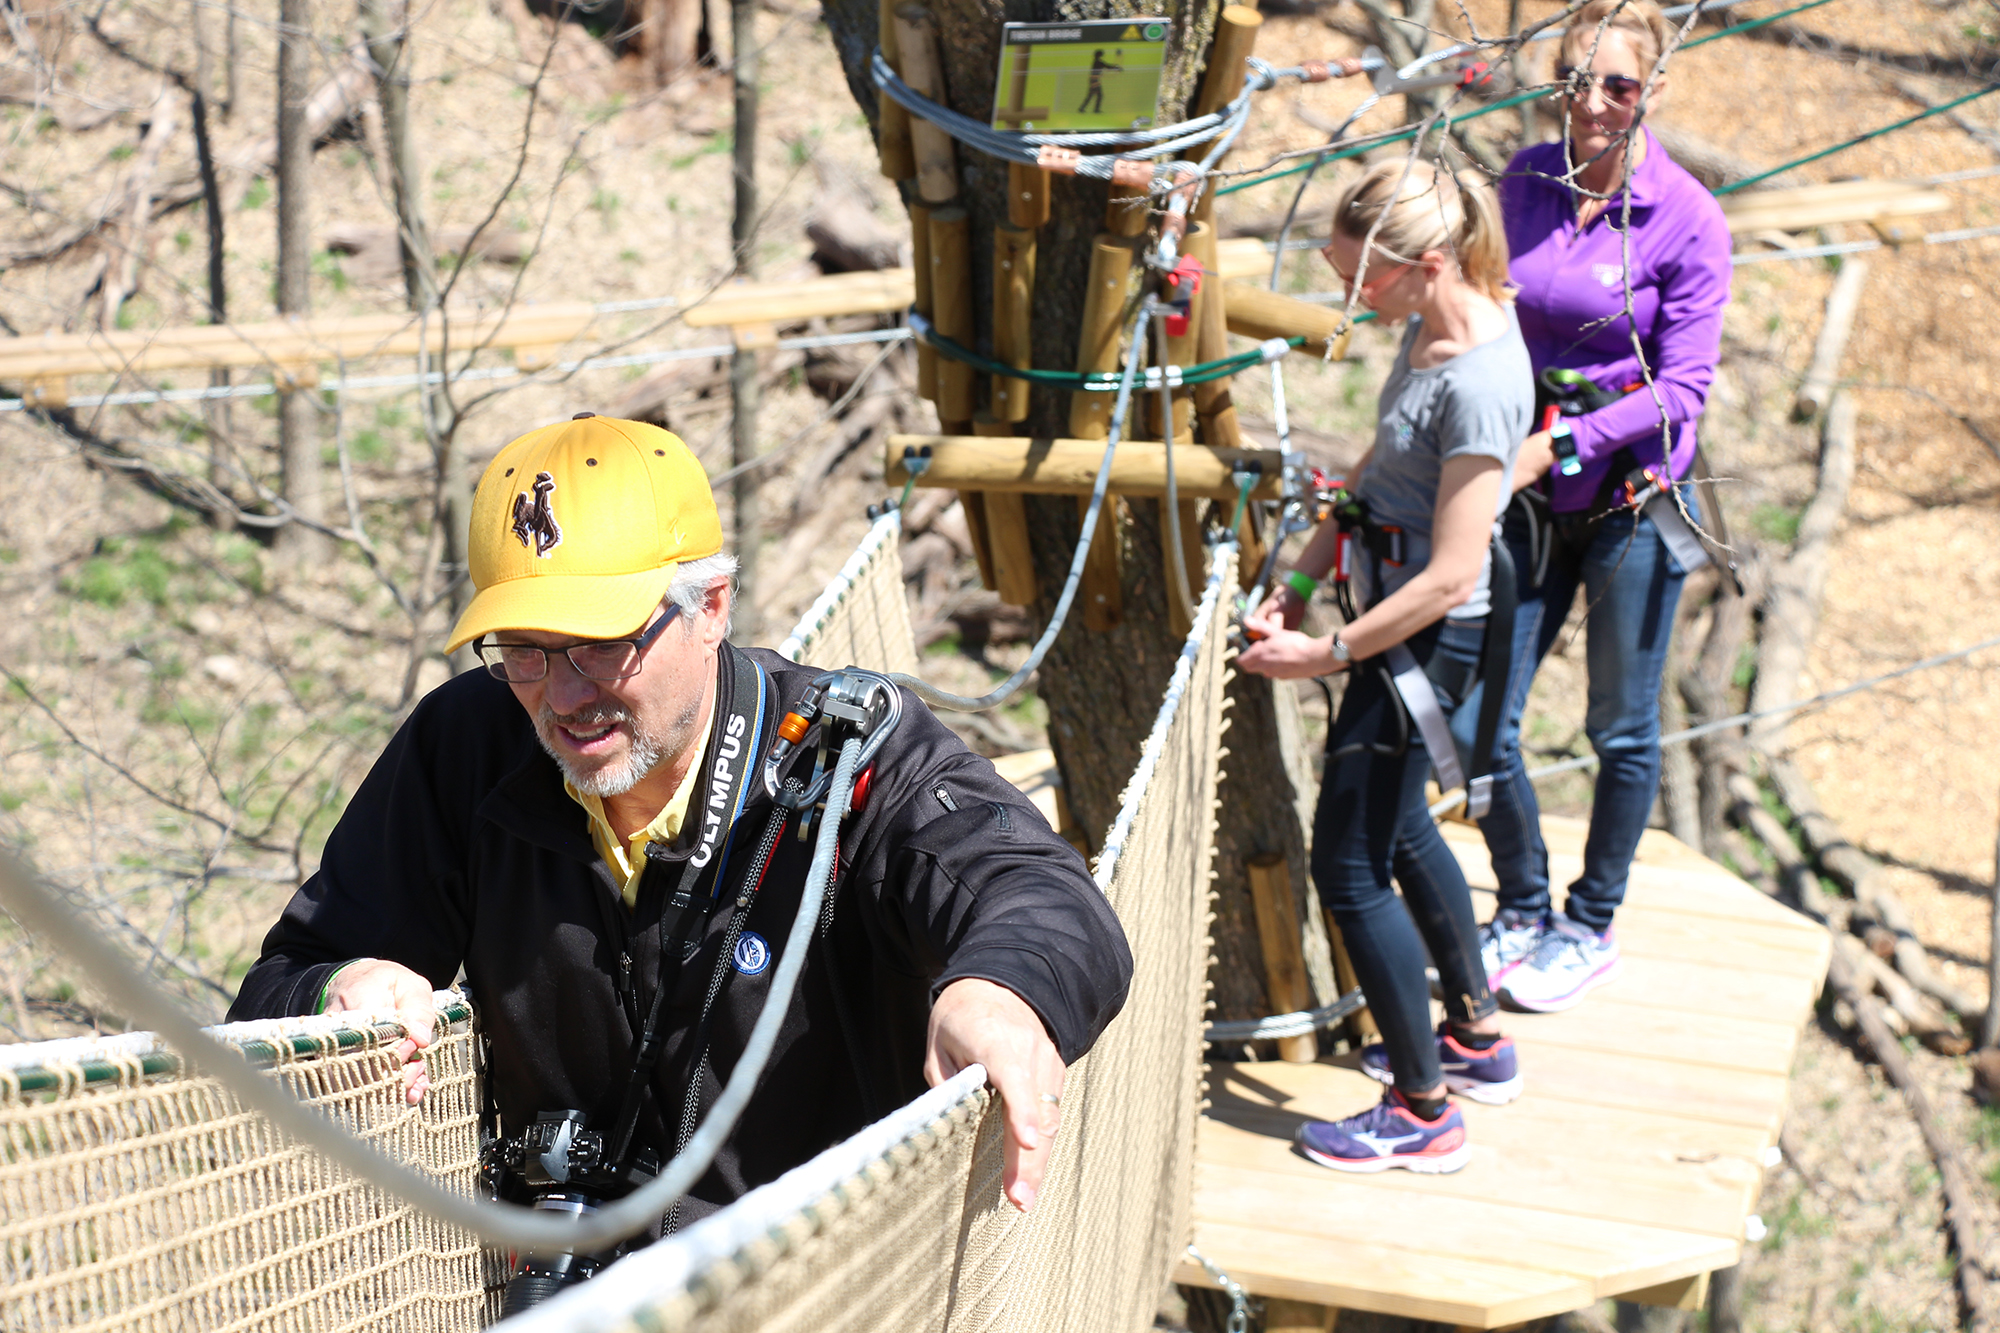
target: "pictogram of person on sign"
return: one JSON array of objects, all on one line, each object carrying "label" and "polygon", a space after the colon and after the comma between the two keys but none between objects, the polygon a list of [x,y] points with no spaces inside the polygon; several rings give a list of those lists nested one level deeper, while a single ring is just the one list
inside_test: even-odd
[{"label": "pictogram of person on sign", "polygon": [[[1087,92],[1078,109],[1079,114],[1091,113],[1102,114],[1104,97],[1103,76],[1105,71],[1124,73],[1124,66],[1105,61],[1103,48],[1094,49],[1092,64],[1089,71]],[[1122,48],[1114,53],[1122,58]]]}]

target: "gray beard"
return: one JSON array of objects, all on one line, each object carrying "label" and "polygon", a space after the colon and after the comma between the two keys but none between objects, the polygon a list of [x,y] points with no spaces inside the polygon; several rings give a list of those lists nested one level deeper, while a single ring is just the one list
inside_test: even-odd
[{"label": "gray beard", "polygon": [[697,693],[680,717],[675,719],[668,736],[657,735],[644,729],[630,711],[613,704],[578,711],[561,720],[572,728],[618,722],[626,723],[630,746],[624,759],[587,773],[578,771],[552,738],[559,718],[545,702],[537,715],[535,729],[539,742],[579,793],[603,799],[620,796],[630,791],[667,757],[670,749],[691,743],[693,728],[700,716],[701,696]]}]

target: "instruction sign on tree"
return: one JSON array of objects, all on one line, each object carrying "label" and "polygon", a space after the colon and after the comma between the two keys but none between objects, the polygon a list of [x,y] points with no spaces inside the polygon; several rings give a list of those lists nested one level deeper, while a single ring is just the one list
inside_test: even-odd
[{"label": "instruction sign on tree", "polygon": [[1155,121],[1168,28],[1165,18],[1138,18],[1076,23],[1008,23],[1004,29],[992,127],[1004,131],[1113,130],[1150,128]]}]

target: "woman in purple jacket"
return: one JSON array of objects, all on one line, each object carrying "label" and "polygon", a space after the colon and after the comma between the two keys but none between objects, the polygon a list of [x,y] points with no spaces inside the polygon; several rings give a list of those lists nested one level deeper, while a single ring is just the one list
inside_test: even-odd
[{"label": "woman in purple jacket", "polygon": [[[1686,520],[1695,516],[1685,479],[1696,447],[1696,427],[1715,371],[1731,271],[1729,233],[1719,204],[1637,121],[1659,107],[1667,79],[1656,67],[1672,31],[1650,0],[1592,0],[1569,21],[1557,61],[1566,115],[1566,141],[1531,147],[1515,156],[1499,189],[1521,326],[1538,379],[1537,431],[1524,442],[1514,476],[1519,493],[1504,525],[1522,585],[1510,693],[1490,816],[1480,821],[1500,880],[1500,909],[1482,934],[1483,958],[1494,988],[1520,1008],[1566,1009],[1619,971],[1612,916],[1624,897],[1632,857],[1650,816],[1660,773],[1658,694],[1683,578],[1705,558]],[[1554,911],[1536,800],[1520,759],[1519,724],[1534,671],[1557,637],[1580,587],[1585,597],[1589,687],[1586,732],[1600,762],[1582,876],[1570,885],[1564,911]]]}]

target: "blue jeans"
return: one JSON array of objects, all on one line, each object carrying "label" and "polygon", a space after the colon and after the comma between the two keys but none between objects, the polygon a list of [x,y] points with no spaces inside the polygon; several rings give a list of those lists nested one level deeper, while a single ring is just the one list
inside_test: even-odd
[{"label": "blue jeans", "polygon": [[[1321,900],[1337,923],[1389,1055],[1398,1086],[1407,1091],[1434,1087],[1442,1077],[1431,1026],[1424,946],[1439,970],[1447,1014],[1460,1022],[1481,1018],[1496,1010],[1479,957],[1478,928],[1463,872],[1426,811],[1423,788],[1432,766],[1420,732],[1404,718],[1402,705],[1377,658],[1355,665],[1328,737],[1326,769],[1315,817],[1312,872]],[[1441,653],[1469,664],[1479,659],[1484,627],[1447,624],[1429,626],[1407,642],[1419,662]],[[1483,686],[1475,683],[1462,701],[1439,691],[1439,702],[1455,722],[1477,714]],[[1367,747],[1395,748],[1407,729],[1407,747],[1388,755]],[[1400,904],[1392,880],[1403,890]]]},{"label": "blue jeans", "polygon": [[[1498,736],[1492,811],[1480,823],[1497,873],[1500,905],[1531,916],[1545,915],[1552,908],[1547,852],[1540,833],[1538,804],[1519,751],[1520,723],[1535,671],[1560,633],[1579,586],[1585,594],[1588,688],[1585,731],[1599,762],[1582,876],[1569,886],[1565,914],[1594,932],[1607,930],[1626,893],[1631,859],[1650,818],[1661,770],[1658,695],[1685,572],[1673,558],[1651,522],[1627,511],[1606,515],[1586,546],[1555,546],[1540,586],[1533,586],[1527,524],[1517,504],[1508,510],[1504,531],[1519,574],[1520,592],[1507,706]],[[1683,490],[1691,511],[1694,496]]]}]

